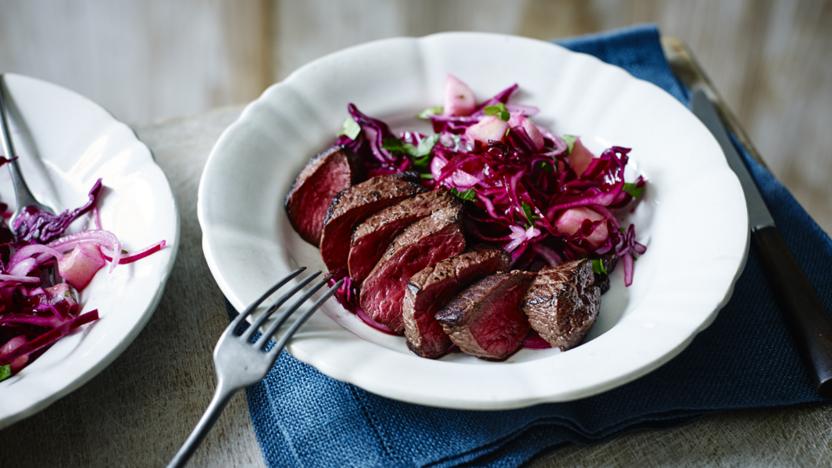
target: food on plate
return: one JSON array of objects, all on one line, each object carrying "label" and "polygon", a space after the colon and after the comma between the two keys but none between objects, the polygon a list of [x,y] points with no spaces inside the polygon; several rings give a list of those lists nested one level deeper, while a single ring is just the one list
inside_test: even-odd
[{"label": "food on plate", "polygon": [[631,149],[613,145],[597,155],[577,136],[556,134],[535,121],[538,107],[510,102],[520,86],[515,84],[480,102],[471,88],[457,77],[447,77],[444,105],[426,109],[418,115],[429,124],[433,133],[410,130],[395,133],[386,122],[362,113],[354,103],[347,104],[348,117],[333,146],[303,169],[287,198],[287,214],[301,237],[313,243],[319,231],[321,255],[334,280],[346,279],[335,297],[369,325],[387,333],[405,334],[409,348],[422,357],[437,358],[454,349],[488,359],[505,359],[521,347],[569,349],[579,344],[597,317],[601,296],[609,287],[609,274],[620,266],[625,287],[634,281],[634,261],[647,250],[637,239],[636,227],[625,220],[643,197],[648,183],[643,176],[624,178]]},{"label": "food on plate", "polygon": [[[165,248],[164,240],[132,254],[124,252],[117,236],[101,227],[97,209],[97,205],[102,195],[103,184],[98,180],[89,192],[89,201],[78,208],[53,214],[28,206],[16,216],[10,225],[4,221],[12,217],[6,204],[0,204],[3,219],[0,223],[0,382],[19,372],[34,361],[56,342],[83,326],[99,319],[99,312],[95,309],[85,311],[79,295],[89,284],[97,272],[109,264],[110,272],[117,266],[134,262]],[[87,228],[70,231],[72,225],[87,215],[91,214]],[[0,158],[0,165],[9,161]]]},{"label": "food on plate", "polygon": [[445,208],[410,225],[393,240],[362,285],[360,291],[360,306],[375,321],[382,324],[395,333],[400,334],[404,329],[402,317],[402,304],[408,280],[421,270],[449,257],[463,253],[466,243],[461,224],[461,203]]},{"label": "food on plate", "polygon": [[479,281],[464,290],[436,313],[436,318],[453,343],[466,353],[480,357],[497,360],[503,360],[519,349],[529,332],[530,325],[520,306],[533,273],[515,270],[510,272],[494,274]]},{"label": "food on plate", "polygon": [[428,216],[437,211],[458,205],[459,201],[446,190],[435,190],[421,193],[382,210],[368,218],[356,227],[352,235],[348,260],[349,275],[356,286],[360,285],[376,264],[392,241],[402,230],[415,222]]},{"label": "food on plate", "polygon": [[597,286],[590,259],[573,260],[554,267],[547,267],[537,272],[525,295],[521,307],[533,330],[548,343],[563,350],[567,350],[579,344],[596,319],[600,306],[600,288]]},{"label": "food on plate", "polygon": [[402,313],[408,347],[415,353],[423,357],[437,358],[447,353],[451,348],[452,342],[434,316],[437,311],[470,284],[487,276],[509,268],[510,258],[507,253],[500,249],[490,248],[482,248],[445,259],[431,266],[426,267],[410,278],[403,302]]},{"label": "food on plate", "polygon": [[360,170],[360,165],[355,163],[355,156],[350,152],[338,147],[332,147],[317,155],[308,163],[297,177],[285,200],[285,205],[288,217],[294,228],[303,239],[315,246],[319,245],[325,217],[330,203],[337,193],[350,187],[354,181],[359,179],[356,171]]},{"label": "food on plate", "polygon": [[321,254],[327,267],[333,272],[346,272],[351,236],[354,226],[369,216],[408,197],[412,196],[422,191],[421,186],[401,175],[386,175],[371,178],[363,182],[338,192],[331,201],[324,219],[320,245]]}]

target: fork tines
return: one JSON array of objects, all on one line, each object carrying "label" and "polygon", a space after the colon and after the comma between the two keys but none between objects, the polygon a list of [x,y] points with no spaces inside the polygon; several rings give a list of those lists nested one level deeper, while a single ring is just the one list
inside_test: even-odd
[{"label": "fork tines", "polygon": [[[245,329],[239,336],[243,340],[247,341],[285,304],[314,280],[321,275],[322,271],[317,271],[308,275],[276,300]],[[254,344],[255,348],[262,348],[286,322],[308,300],[331,280],[331,275],[326,275],[300,297],[294,301],[288,309],[279,313],[277,318],[263,333]],[[228,332],[233,333],[241,323],[245,320],[263,303],[277,291],[305,271],[307,267],[301,267],[291,273],[270,288],[259,298],[236,317],[232,321],[228,328]],[[303,313],[281,337],[272,350],[276,354],[299,328],[328,298],[332,296],[343,283],[343,279],[333,284],[328,290]]]}]

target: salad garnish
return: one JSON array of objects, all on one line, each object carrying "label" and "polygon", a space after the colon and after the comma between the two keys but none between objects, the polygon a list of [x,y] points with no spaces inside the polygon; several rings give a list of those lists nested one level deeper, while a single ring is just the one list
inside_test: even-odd
[{"label": "salad garnish", "polygon": [[[119,265],[132,263],[165,248],[165,240],[133,253],[124,252],[117,236],[101,227],[97,206],[101,198],[103,185],[100,178],[89,191],[89,200],[80,207],[54,214],[30,207],[22,211],[9,227],[8,220],[11,216],[7,205],[0,203],[0,315],[0,381],[15,375],[36,359],[53,344],[83,326],[100,319],[98,309],[84,311],[79,296],[100,269],[109,264],[111,270]],[[72,233],[68,229],[88,213],[92,216],[85,228]],[[0,166],[9,160],[0,158]]]},{"label": "salad garnish", "polygon": [[513,268],[533,268],[537,265],[554,265],[580,258],[591,258],[598,274],[607,274],[618,262],[623,266],[625,286],[632,285],[634,261],[646,251],[646,246],[636,240],[636,225],[623,225],[621,219],[644,195],[648,183],[642,175],[627,182],[625,174],[631,148],[611,146],[596,157],[576,135],[556,135],[533,120],[540,110],[533,106],[510,103],[520,86],[513,84],[479,103],[469,85],[451,75],[447,79],[443,106],[430,106],[417,116],[432,123],[432,135],[410,130],[395,134],[385,121],[363,114],[353,102],[346,106],[349,116],[336,142],[361,157],[369,176],[396,173],[415,173],[425,187],[431,189],[443,187],[467,203],[466,230],[480,241],[499,245],[511,255]]}]

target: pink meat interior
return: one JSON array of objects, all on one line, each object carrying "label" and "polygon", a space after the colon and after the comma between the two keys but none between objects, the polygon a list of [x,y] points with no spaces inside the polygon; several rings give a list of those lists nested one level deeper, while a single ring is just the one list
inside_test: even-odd
[{"label": "pink meat interior", "polygon": [[346,157],[332,156],[313,174],[298,187],[292,195],[289,203],[288,212],[293,224],[303,239],[317,246],[320,242],[324,220],[329,204],[338,192],[349,187],[351,180],[350,169]]},{"label": "pink meat interior", "polygon": [[492,295],[481,306],[480,314],[469,327],[471,333],[481,347],[492,355],[504,358],[517,350],[528,333],[530,328],[528,321],[518,305],[526,292],[526,282],[520,281],[497,295]]},{"label": "pink meat interior", "polygon": [[453,224],[412,244],[403,247],[391,257],[385,260],[364,283],[361,294],[361,305],[374,319],[400,334],[403,330],[402,311],[402,302],[408,280],[417,272],[444,259],[461,253],[465,247],[464,237],[458,225]]},{"label": "pink meat interior", "polygon": [[358,206],[329,221],[326,227],[326,234],[322,239],[320,247],[321,254],[327,267],[333,272],[340,271],[347,268],[347,262],[349,251],[352,228],[361,221],[375,213],[404,199],[406,196],[383,199]]},{"label": "pink meat interior", "polygon": [[361,284],[374,267],[397,234],[403,229],[424,216],[409,216],[389,222],[374,231],[367,234],[357,239],[351,246],[349,251],[348,264],[349,273],[354,282]]}]

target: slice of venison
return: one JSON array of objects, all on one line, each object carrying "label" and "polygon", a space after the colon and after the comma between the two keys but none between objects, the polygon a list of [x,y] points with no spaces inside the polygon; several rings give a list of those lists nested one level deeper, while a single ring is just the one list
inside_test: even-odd
[{"label": "slice of venison", "polygon": [[371,178],[361,183],[348,188],[336,195],[329,206],[323,227],[320,245],[321,254],[326,265],[331,272],[346,272],[351,233],[354,226],[368,217],[385,208],[401,201],[418,193],[422,190],[419,185],[399,175],[384,175]]},{"label": "slice of venison", "polygon": [[489,276],[475,283],[460,293],[445,306],[437,312],[436,318],[453,343],[465,353],[492,360],[504,360],[519,349],[529,331],[529,322],[519,307],[534,274],[523,271],[512,271]]},{"label": "slice of venison", "polygon": [[579,344],[592,326],[600,308],[600,289],[596,284],[590,259],[582,259],[543,269],[537,273],[528,290],[522,304],[522,309],[528,318],[531,326],[543,339],[553,346],[565,351]]},{"label": "slice of venison", "polygon": [[355,228],[352,236],[348,260],[349,275],[356,284],[360,285],[376,264],[397,234],[413,223],[430,215],[434,212],[457,205],[458,201],[446,190],[441,189],[418,194],[386,208],[369,217]]},{"label": "slice of venison", "polygon": [[328,207],[336,194],[352,185],[357,179],[357,164],[349,151],[338,146],[334,146],[320,153],[308,162],[298,175],[285,198],[285,208],[289,219],[296,232],[306,241],[317,247],[320,242],[321,234]]},{"label": "slice of venison", "polygon": [[441,261],[434,265],[425,268],[411,278],[407,286],[402,309],[405,334],[408,346],[414,353],[427,358],[437,358],[447,353],[453,344],[433,315],[459,292],[474,282],[494,273],[508,269],[510,262],[510,256],[501,249],[482,249],[464,253]]},{"label": "slice of venison", "polygon": [[430,216],[414,223],[399,234],[386,250],[382,257],[367,277],[362,285],[359,298],[361,307],[375,320],[385,325],[395,332],[401,334],[404,329],[402,317],[402,303],[408,281],[412,276],[426,267],[463,252],[466,244],[460,221],[462,207],[458,204],[436,212]]}]

